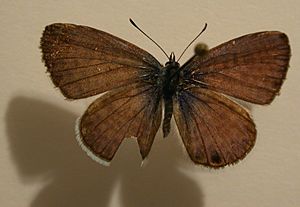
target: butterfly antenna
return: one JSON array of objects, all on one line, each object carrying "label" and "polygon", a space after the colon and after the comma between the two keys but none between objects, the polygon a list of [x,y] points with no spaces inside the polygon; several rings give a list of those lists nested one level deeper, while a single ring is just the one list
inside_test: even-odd
[{"label": "butterfly antenna", "polygon": [[166,56],[168,58],[169,60],[169,58],[167,54],[160,45],[156,42],[149,36],[136,25],[134,21],[130,18],[129,19],[131,24],[142,33],[156,45],[157,45]]},{"label": "butterfly antenna", "polygon": [[207,23],[205,23],[205,25],[201,32],[192,40],[184,50],[180,56],[177,61],[178,62],[189,47],[201,34],[205,31],[207,27]]}]

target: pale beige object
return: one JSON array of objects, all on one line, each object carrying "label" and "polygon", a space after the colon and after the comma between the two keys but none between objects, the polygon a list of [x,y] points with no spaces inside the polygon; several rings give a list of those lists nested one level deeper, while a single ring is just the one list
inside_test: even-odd
[{"label": "pale beige object", "polygon": [[[296,0],[278,1],[264,0],[236,1],[232,0],[224,1],[197,0],[187,1],[105,1],[67,1],[56,3],[52,1],[1,1],[0,14],[0,116],[2,120],[0,124],[0,206],[16,207],[23,206],[41,207],[64,206],[102,206],[106,207],[117,206],[131,207],[136,206],[172,206],[223,207],[282,206],[297,207],[300,202],[300,112],[299,108],[300,98],[300,57],[300,14],[298,10],[300,2]],[[258,133],[256,145],[249,155],[237,165],[216,171],[193,166],[182,147],[174,122],[171,133],[167,139],[162,139],[162,133],[158,133],[146,166],[142,168],[137,143],[133,140],[126,140],[121,146],[111,166],[105,168],[94,162],[81,150],[75,138],[74,127],[76,118],[80,116],[95,97],[72,102],[67,101],[53,85],[41,60],[39,41],[45,25],[56,22],[66,22],[91,26],[122,38],[148,51],[164,64],[167,60],[158,48],[130,25],[128,17],[133,18],[137,24],[169,53],[174,51],[177,56],[202,28],[206,21],[209,26],[199,40],[212,47],[236,37],[253,32],[268,30],[278,30],[286,33],[290,40],[292,55],[287,79],[283,85],[281,93],[270,106],[261,106],[251,105],[251,111],[257,126]],[[181,60],[181,64],[192,55],[194,48],[190,48]]]}]

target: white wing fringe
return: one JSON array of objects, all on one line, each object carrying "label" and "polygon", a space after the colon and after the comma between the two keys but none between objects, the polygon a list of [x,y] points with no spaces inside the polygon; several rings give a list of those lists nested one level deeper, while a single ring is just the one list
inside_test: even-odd
[{"label": "white wing fringe", "polygon": [[111,163],[107,161],[100,158],[96,155],[83,143],[80,131],[80,125],[81,117],[80,117],[76,119],[75,128],[76,139],[82,149],[85,151],[87,155],[95,161],[99,163],[104,166],[109,166],[110,164]]}]

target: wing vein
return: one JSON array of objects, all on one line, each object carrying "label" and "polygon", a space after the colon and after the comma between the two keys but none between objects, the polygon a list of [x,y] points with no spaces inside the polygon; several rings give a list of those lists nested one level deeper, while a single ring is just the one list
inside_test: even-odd
[{"label": "wing vein", "polygon": [[[196,120],[195,115],[194,117],[193,113],[189,112],[191,111],[191,107],[186,100],[184,96],[183,100],[188,108],[190,109],[188,110],[190,115],[191,115],[192,120],[193,120],[197,127],[196,128],[200,137],[201,142],[204,148],[204,150],[206,157],[207,162],[209,163],[208,154],[206,147],[206,145],[203,138],[202,133],[201,133],[199,128],[198,123]],[[186,117],[184,113],[183,114],[183,115],[185,118],[186,121]],[[199,140],[198,136],[197,139],[198,140]]]}]

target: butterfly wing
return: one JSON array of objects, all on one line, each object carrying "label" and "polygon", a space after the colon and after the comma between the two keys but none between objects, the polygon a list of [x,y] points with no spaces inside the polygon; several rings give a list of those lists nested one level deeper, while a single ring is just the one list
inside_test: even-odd
[{"label": "butterfly wing", "polygon": [[187,151],[191,159],[194,163],[216,168],[234,163],[243,158],[252,148],[255,142],[256,136],[256,131],[255,126],[248,112],[243,108],[229,99],[222,95],[200,87],[188,87],[178,92],[174,102],[174,113],[177,126]]},{"label": "butterfly wing", "polygon": [[110,34],[85,26],[70,24],[55,23],[46,27],[41,39],[41,47],[43,55],[43,59],[54,84],[61,90],[65,97],[72,99],[78,99],[87,97],[130,84],[139,81],[140,77],[149,76],[158,72],[161,65],[155,58],[145,51],[132,44]]},{"label": "butterfly wing", "polygon": [[260,32],[243,36],[232,40],[218,46],[208,51],[206,55],[202,56],[196,56],[182,67],[186,78],[190,82],[197,85],[253,103],[260,104],[269,104],[279,92],[280,89],[287,72],[290,56],[290,48],[287,36],[283,33],[274,31],[272,32]]},{"label": "butterfly wing", "polygon": [[260,32],[240,37],[227,42],[210,50],[204,55],[196,55],[185,64],[182,67],[183,74],[182,89],[178,91],[175,101],[175,119],[185,146],[190,157],[195,163],[217,168],[234,163],[243,158],[251,150],[254,145],[256,137],[256,132],[255,125],[248,112],[243,108],[223,95],[214,92],[219,92],[247,101],[258,104],[269,104],[278,93],[286,75],[290,56],[290,49],[287,36],[279,32]]},{"label": "butterfly wing", "polygon": [[82,117],[77,126],[77,138],[91,157],[103,164],[110,162],[124,138],[128,138],[133,137],[137,138],[143,160],[148,154],[161,122],[161,109],[160,90],[148,84],[132,84],[132,85],[109,92],[99,98],[90,105]]},{"label": "butterfly wing", "polygon": [[77,138],[84,150],[93,158],[103,164],[108,164],[115,154],[122,141],[126,137],[136,137],[140,148],[140,152],[143,158],[147,157],[161,121],[161,96],[159,86],[155,85],[161,66],[159,62],[150,54],[134,45],[107,33],[89,27],[70,24],[58,24],[60,23],[47,26],[41,39],[41,47],[45,64],[55,85],[60,88],[65,97],[72,99],[78,99],[109,91],[91,104],[77,123],[76,129],[77,133]]}]

